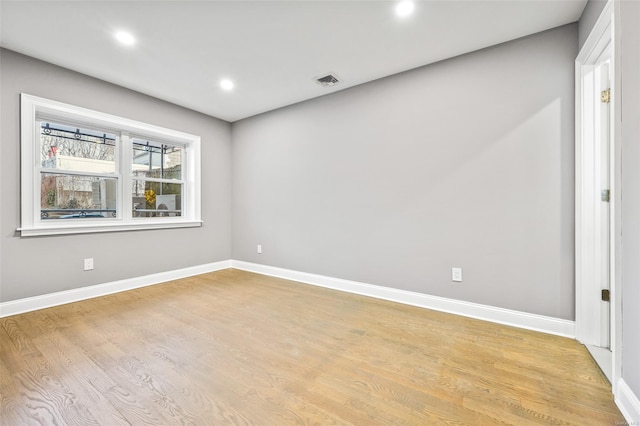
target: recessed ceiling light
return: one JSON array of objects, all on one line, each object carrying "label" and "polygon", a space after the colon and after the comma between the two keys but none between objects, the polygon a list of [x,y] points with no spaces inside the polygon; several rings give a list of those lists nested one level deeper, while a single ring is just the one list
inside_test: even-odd
[{"label": "recessed ceiling light", "polygon": [[395,11],[397,15],[397,16],[404,17],[409,15],[413,13],[414,9],[415,6],[413,1],[405,0],[406,1],[402,1],[396,5]]},{"label": "recessed ceiling light", "polygon": [[132,45],[135,43],[135,39],[132,34],[129,33],[124,31],[118,31],[120,32],[115,33],[115,38],[121,43],[127,45]]},{"label": "recessed ceiling light", "polygon": [[220,87],[224,90],[229,91],[233,89],[234,87],[234,82],[228,79],[224,79],[220,81]]}]

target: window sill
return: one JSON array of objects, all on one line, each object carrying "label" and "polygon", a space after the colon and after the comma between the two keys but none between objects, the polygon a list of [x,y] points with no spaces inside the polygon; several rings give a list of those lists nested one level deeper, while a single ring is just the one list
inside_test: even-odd
[{"label": "window sill", "polygon": [[161,222],[150,222],[138,223],[132,222],[128,223],[88,224],[74,224],[50,226],[42,226],[30,228],[18,228],[17,231],[19,231],[22,237],[77,234],[93,233],[114,232],[161,229],[197,227],[202,227],[202,221],[170,221],[164,220]]}]

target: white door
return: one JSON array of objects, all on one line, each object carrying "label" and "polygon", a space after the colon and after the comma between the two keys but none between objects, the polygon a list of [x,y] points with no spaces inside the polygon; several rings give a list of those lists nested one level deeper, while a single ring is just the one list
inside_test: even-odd
[{"label": "white door", "polygon": [[610,293],[610,281],[611,271],[610,264],[611,248],[610,230],[611,222],[610,201],[611,139],[611,115],[610,100],[611,100],[609,71],[610,65],[610,55],[606,51],[605,54],[597,64],[595,68],[595,81],[598,89],[596,93],[599,97],[599,106],[595,112],[596,156],[601,157],[595,163],[597,170],[595,171],[596,185],[600,190],[600,200],[594,200],[600,208],[596,208],[596,215],[600,216],[594,223],[599,229],[594,230],[599,241],[596,247],[599,251],[599,278],[600,289],[599,314],[600,318],[599,325],[599,338],[595,345],[604,348],[610,348],[611,322],[611,313],[609,297]]},{"label": "white door", "polygon": [[607,299],[607,292],[611,292],[611,209],[614,195],[611,191],[611,160],[612,134],[610,78],[612,51],[610,44],[605,44],[590,64],[582,64],[580,71],[580,79],[581,103],[580,107],[581,121],[579,155],[576,166],[578,171],[576,193],[578,199],[576,220],[577,230],[577,297],[578,338],[583,344],[604,348],[610,348],[611,330],[611,309],[610,302],[602,299]]},{"label": "white door", "polygon": [[[576,58],[576,208],[575,212],[576,234],[576,276],[576,338],[587,347],[611,382],[615,395],[617,383],[621,375],[620,363],[621,355],[620,339],[621,325],[620,294],[618,290],[620,266],[618,256],[621,233],[619,220],[621,151],[616,139],[616,124],[619,120],[619,93],[615,92],[620,82],[620,77],[616,69],[616,54],[614,11],[617,2],[608,1]],[[603,102],[601,98],[602,92],[610,88],[610,102]],[[610,302],[602,300],[602,290],[610,290]]]}]

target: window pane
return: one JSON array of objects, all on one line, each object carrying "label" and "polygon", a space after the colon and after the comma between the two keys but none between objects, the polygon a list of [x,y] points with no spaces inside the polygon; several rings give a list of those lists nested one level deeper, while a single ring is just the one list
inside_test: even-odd
[{"label": "window pane", "polygon": [[102,218],[111,218],[116,216],[117,178],[104,178],[70,175],[41,173],[41,219]]},{"label": "window pane", "polygon": [[169,145],[135,138],[133,140],[133,159],[132,172],[135,177],[182,180],[182,156],[183,148],[180,146]]},{"label": "window pane", "polygon": [[115,162],[115,135],[85,128],[76,128],[50,122],[42,122],[40,136],[40,156],[42,168],[52,168],[85,172],[104,173],[115,173],[116,169]]},{"label": "window pane", "polygon": [[183,184],[152,182],[141,180],[134,180],[133,184],[132,193],[133,217],[172,217],[181,216],[182,207],[181,202],[182,198]]}]

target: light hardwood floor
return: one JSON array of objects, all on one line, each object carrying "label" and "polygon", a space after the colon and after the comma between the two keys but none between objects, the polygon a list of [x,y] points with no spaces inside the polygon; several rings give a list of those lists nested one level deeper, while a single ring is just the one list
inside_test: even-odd
[{"label": "light hardwood floor", "polygon": [[0,417],[2,425],[242,425],[348,424],[359,425],[445,425],[542,424],[607,425],[625,424],[613,401],[609,385],[583,346],[573,340],[344,293],[230,269],[173,282],[0,319]]}]

